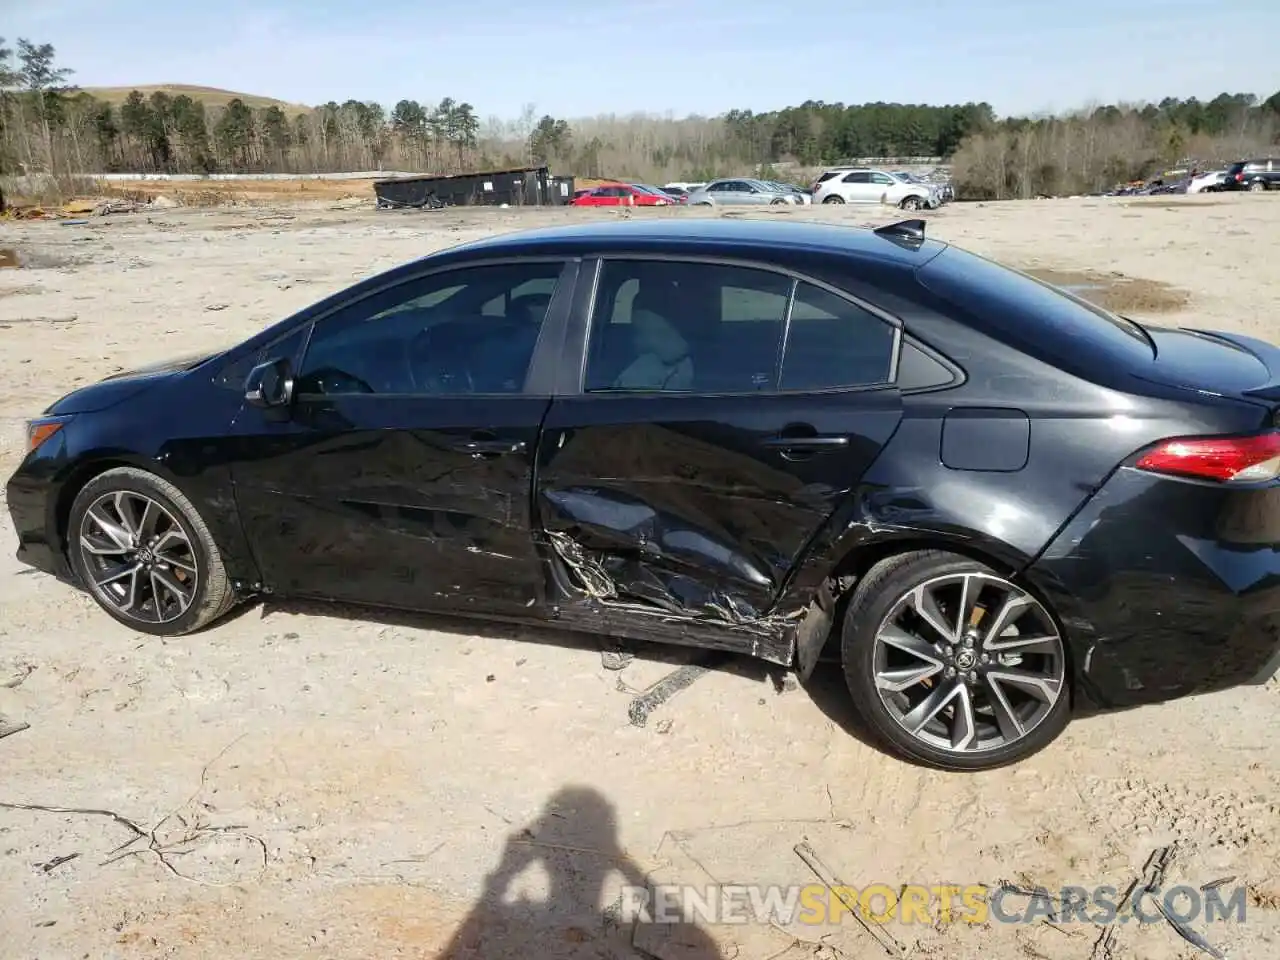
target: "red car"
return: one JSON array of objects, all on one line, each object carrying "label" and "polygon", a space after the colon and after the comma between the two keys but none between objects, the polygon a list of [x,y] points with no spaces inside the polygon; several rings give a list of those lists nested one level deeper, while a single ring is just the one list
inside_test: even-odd
[{"label": "red car", "polygon": [[663,193],[657,188],[638,184],[616,183],[606,183],[576,196],[570,205],[581,206],[663,206],[676,204],[678,200]]}]

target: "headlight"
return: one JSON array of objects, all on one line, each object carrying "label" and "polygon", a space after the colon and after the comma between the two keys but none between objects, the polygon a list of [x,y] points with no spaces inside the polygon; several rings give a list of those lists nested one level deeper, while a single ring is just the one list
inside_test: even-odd
[{"label": "headlight", "polygon": [[53,436],[69,421],[70,417],[66,416],[36,418],[28,421],[26,425],[26,452],[31,453]]}]

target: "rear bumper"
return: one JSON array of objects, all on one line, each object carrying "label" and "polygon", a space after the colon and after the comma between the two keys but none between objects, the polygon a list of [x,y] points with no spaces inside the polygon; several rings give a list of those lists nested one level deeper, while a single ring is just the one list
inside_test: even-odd
[{"label": "rear bumper", "polygon": [[1124,708],[1267,681],[1280,664],[1280,484],[1231,490],[1215,484],[1176,480],[1123,467],[1103,486],[1027,571],[1027,577],[1055,605],[1070,641],[1074,674],[1083,712]]}]

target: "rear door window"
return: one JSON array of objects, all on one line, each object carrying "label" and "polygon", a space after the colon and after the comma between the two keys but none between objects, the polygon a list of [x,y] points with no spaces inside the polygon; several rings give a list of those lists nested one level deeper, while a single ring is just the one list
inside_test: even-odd
[{"label": "rear door window", "polygon": [[781,389],[789,391],[817,391],[882,384],[890,381],[897,332],[895,326],[875,313],[829,291],[809,283],[800,283],[796,289],[782,367]]},{"label": "rear door window", "polygon": [[689,261],[621,259],[606,259],[601,271],[589,338],[585,388],[587,392],[613,391],[704,394],[751,393],[775,389],[785,315],[794,282],[787,276],[752,267]]}]

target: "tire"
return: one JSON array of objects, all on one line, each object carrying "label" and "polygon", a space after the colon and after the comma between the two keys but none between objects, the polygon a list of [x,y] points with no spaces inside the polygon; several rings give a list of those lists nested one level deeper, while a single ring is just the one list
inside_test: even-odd
[{"label": "tire", "polygon": [[[97,475],[79,491],[72,505],[67,522],[67,549],[70,563],[82,586],[109,615],[131,629],[158,636],[181,636],[204,628],[228,612],[236,600],[218,549],[205,522],[186,496],[175,486],[152,472],[125,466]],[[99,520],[104,518],[114,529],[110,532]],[[139,530],[141,539],[128,534]],[[113,581],[102,586],[105,577]]]},{"label": "tire", "polygon": [[[843,618],[841,643],[843,672],[856,709],[868,726],[889,748],[906,759],[939,769],[970,772],[993,769],[1025,759],[1051,743],[1069,723],[1071,695],[1066,644],[1056,617],[1039,598],[982,563],[944,551],[932,550],[899,554],[875,565],[856,586]],[[913,595],[933,598],[942,623],[958,635],[947,616],[956,616],[964,593],[977,602],[967,620],[975,625],[950,644],[917,613]],[[995,638],[989,635],[1000,619],[998,611],[1010,597],[1020,602]],[[977,628],[979,608],[987,636]],[[893,643],[885,642],[886,628],[892,631]],[[938,708],[931,711],[923,703],[931,699]],[[915,733],[909,728],[926,716]],[[907,653],[908,646],[925,655]],[[1026,676],[1038,678],[1028,687]]]},{"label": "tire", "polygon": [[769,205],[783,205],[787,203],[786,199],[778,198],[771,201]]},{"label": "tire", "polygon": [[841,197],[837,195],[831,195],[823,199],[823,204],[844,204],[845,200]]},{"label": "tire", "polygon": [[922,204],[921,198],[914,196],[908,196],[901,201],[899,205],[900,209],[913,211],[921,209]]},{"label": "tire", "polygon": [[1252,192],[1261,192],[1267,190],[1267,185],[1264,181],[1256,180],[1250,184],[1248,189]]}]

